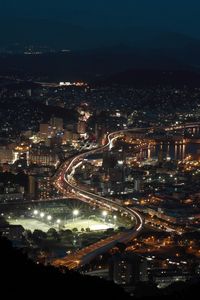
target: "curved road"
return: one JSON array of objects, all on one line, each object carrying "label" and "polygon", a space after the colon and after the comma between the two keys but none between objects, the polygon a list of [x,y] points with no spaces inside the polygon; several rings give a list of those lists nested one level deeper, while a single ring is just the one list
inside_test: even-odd
[{"label": "curved road", "polygon": [[77,165],[81,163],[87,156],[98,152],[106,151],[112,147],[114,141],[125,134],[123,133],[133,131],[138,132],[144,131],[144,129],[140,129],[132,129],[119,131],[112,133],[108,135],[108,141],[106,145],[92,150],[85,153],[80,154],[69,161],[65,162],[61,167],[60,172],[56,176],[55,184],[58,189],[64,194],[68,193],[69,191],[75,195],[79,199],[89,204],[98,205],[112,211],[117,211],[123,214],[132,220],[135,220],[135,226],[130,229],[107,238],[100,241],[63,258],[55,260],[52,264],[57,267],[63,266],[72,269],[76,269],[88,263],[96,256],[110,249],[115,246],[119,242],[126,242],[134,238],[141,230],[143,225],[143,221],[140,215],[134,210],[130,208],[121,205],[115,201],[111,199],[100,196],[79,187],[73,180],[72,174]]},{"label": "curved road", "polygon": [[[89,155],[99,152],[107,151],[107,149],[111,149],[114,141],[118,138],[122,136],[127,132],[144,133],[153,128],[135,128],[131,129],[123,130],[111,133],[108,136],[108,141],[106,145],[87,152],[82,154],[80,154],[62,165],[59,171],[56,175],[55,183],[58,189],[64,194],[66,194],[66,190],[70,191],[74,195],[81,200],[94,205],[98,205],[112,211],[117,211],[127,216],[127,217],[135,220],[135,226],[127,231],[116,234],[106,239],[104,239],[94,244],[73,253],[74,254],[69,255],[64,258],[55,260],[52,264],[58,267],[64,266],[70,269],[75,269],[79,268],[85,264],[89,263],[94,257],[106,251],[114,246],[119,242],[126,242],[134,238],[141,230],[143,225],[143,221],[140,215],[133,209],[126,207],[124,207],[115,201],[111,199],[107,198],[97,195],[78,186],[73,180],[73,172],[77,166],[79,164]],[[176,126],[165,128],[166,131],[178,130],[190,127],[199,127],[200,123],[195,123]]]}]

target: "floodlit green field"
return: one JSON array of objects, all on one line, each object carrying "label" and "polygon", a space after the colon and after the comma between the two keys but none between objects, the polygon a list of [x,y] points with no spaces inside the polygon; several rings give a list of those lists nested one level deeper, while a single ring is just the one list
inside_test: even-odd
[{"label": "floodlit green field", "polygon": [[[64,228],[67,229],[71,229],[76,228],[80,231],[83,227],[85,229],[89,227],[91,231],[104,230],[114,227],[114,225],[112,224],[106,223],[104,222],[84,219],[82,220],[75,220],[68,223],[67,222],[64,224]],[[22,218],[24,219],[18,218],[20,219],[11,219],[10,218],[9,223],[15,225],[19,225],[23,226],[26,230],[30,230],[33,231],[36,229],[42,230],[42,231],[46,232],[51,228],[59,229],[57,224],[48,224],[39,220],[30,218]]]},{"label": "floodlit green field", "polygon": [[115,225],[103,222],[91,220],[76,220],[73,222],[65,224],[65,228],[67,229],[71,229],[76,228],[79,230],[81,230],[81,228],[90,228],[91,231],[101,230],[105,230],[109,228],[113,228],[114,226]]},{"label": "floodlit green field", "polygon": [[43,230],[41,231],[47,232],[50,228],[54,227],[55,229],[55,226],[52,226],[45,223],[41,221],[34,219],[25,218],[23,219],[10,219],[9,222],[10,224],[15,225],[20,225],[24,227],[24,229],[34,231],[36,229]]}]

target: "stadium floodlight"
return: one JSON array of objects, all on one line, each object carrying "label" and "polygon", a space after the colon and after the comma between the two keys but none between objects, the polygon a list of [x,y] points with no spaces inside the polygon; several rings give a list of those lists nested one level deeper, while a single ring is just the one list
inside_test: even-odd
[{"label": "stadium floodlight", "polygon": [[74,211],[73,209],[73,216],[78,216],[79,214],[79,210],[75,209]]},{"label": "stadium floodlight", "polygon": [[73,213],[73,221],[74,223],[75,219],[79,214],[79,211],[80,210],[77,209],[73,210],[72,215]]},{"label": "stadium floodlight", "polygon": [[103,217],[105,217],[109,214],[108,213],[107,211],[103,211],[102,213]]}]

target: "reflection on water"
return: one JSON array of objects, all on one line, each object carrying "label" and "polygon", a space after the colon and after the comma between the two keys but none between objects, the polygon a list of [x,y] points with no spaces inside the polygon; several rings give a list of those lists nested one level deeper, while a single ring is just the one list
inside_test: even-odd
[{"label": "reflection on water", "polygon": [[140,152],[139,156],[144,158],[149,158],[147,159],[154,158],[158,158],[160,157],[165,159],[166,157],[177,160],[181,160],[185,158],[186,156],[194,154],[200,154],[200,144],[194,144],[190,143],[184,144],[180,142],[171,142],[167,143],[158,143],[154,146]]}]

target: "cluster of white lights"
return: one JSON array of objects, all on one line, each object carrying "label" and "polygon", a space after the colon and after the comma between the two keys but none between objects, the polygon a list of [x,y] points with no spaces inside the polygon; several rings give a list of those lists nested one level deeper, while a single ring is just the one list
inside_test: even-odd
[{"label": "cluster of white lights", "polygon": [[[46,217],[45,216],[45,213],[41,212],[40,214],[38,210],[34,210],[33,213],[33,215],[38,216],[38,215],[42,218]],[[48,215],[47,218],[48,221],[51,221],[52,220],[52,216],[50,215]],[[60,219],[59,222],[56,223],[60,223]]]},{"label": "cluster of white lights", "polygon": [[107,211],[103,211],[102,213],[103,217],[105,217],[109,214],[108,213]]},{"label": "cluster of white lights", "polygon": [[79,214],[79,210],[75,209],[73,212],[73,214],[74,216],[78,216]]},{"label": "cluster of white lights", "polygon": [[[40,216],[40,218],[44,218],[45,217],[45,213],[43,212],[39,212],[38,210],[34,210],[33,213],[34,216]],[[73,216],[77,217],[79,214],[80,213],[79,210],[76,209],[72,211],[73,215]],[[47,217],[46,217],[48,221],[51,221],[52,220],[52,216],[51,215],[47,215]],[[59,220],[58,218],[56,221],[57,224],[60,224],[61,222],[60,218]]]}]

